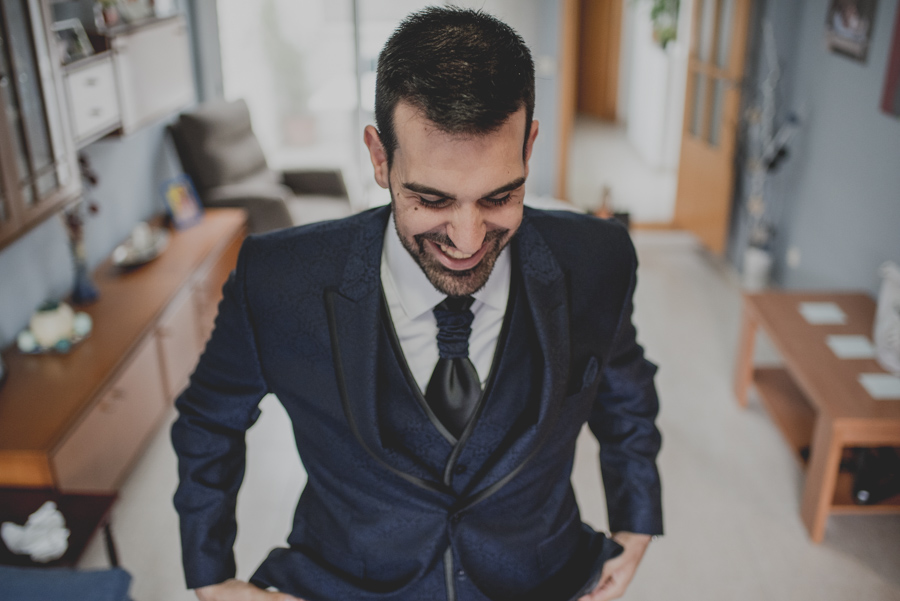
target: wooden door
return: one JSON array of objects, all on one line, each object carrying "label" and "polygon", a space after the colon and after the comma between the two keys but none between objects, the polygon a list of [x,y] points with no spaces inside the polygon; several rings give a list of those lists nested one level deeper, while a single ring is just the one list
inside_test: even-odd
[{"label": "wooden door", "polygon": [[675,211],[675,225],[693,232],[709,250],[720,255],[724,250],[727,240],[734,183],[734,158],[741,100],[741,84],[743,77],[752,0],[695,0],[686,96]]},{"label": "wooden door", "polygon": [[578,67],[578,111],[608,121],[616,122],[623,0],[581,0]]}]

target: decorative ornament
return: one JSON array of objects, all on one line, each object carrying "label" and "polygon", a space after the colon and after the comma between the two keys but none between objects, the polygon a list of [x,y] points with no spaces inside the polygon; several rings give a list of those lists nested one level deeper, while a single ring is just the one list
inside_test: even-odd
[{"label": "decorative ornament", "polygon": [[[96,214],[99,210],[96,203],[83,198],[69,207],[64,212],[64,221],[70,241],[70,248],[75,269],[74,285],[71,297],[72,302],[78,305],[88,304],[95,301],[100,294],[90,278],[86,258],[86,253],[84,241],[84,225],[87,214]],[[78,160],[82,179],[86,188],[90,189],[95,187],[99,181],[96,174],[91,167],[87,158],[83,153],[79,153]]]}]

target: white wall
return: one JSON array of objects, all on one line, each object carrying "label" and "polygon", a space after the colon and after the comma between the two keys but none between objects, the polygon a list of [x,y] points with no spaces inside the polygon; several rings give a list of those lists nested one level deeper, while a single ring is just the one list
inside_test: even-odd
[{"label": "white wall", "polygon": [[628,139],[645,161],[653,168],[671,171],[677,169],[680,147],[690,30],[691,0],[683,0],[681,4],[678,39],[668,44],[665,50],[653,41],[649,2],[626,3],[626,17],[624,21],[623,43],[628,44],[621,52],[627,58],[626,73],[620,77],[620,84],[627,86],[626,114]]}]

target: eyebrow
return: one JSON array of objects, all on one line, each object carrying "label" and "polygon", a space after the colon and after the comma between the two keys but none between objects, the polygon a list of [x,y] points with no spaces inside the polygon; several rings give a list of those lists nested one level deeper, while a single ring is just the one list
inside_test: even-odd
[{"label": "eyebrow", "polygon": [[[415,193],[433,196],[436,196],[450,200],[457,200],[454,195],[447,193],[425,185],[413,182],[403,183],[403,187]],[[526,181],[525,177],[520,177],[481,196],[481,198],[488,198],[510,191],[514,190],[522,186]]]}]

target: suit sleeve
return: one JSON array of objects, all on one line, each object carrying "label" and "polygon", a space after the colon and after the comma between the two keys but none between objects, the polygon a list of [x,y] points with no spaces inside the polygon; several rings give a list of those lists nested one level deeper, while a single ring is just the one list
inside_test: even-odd
[{"label": "suit sleeve", "polygon": [[633,296],[636,283],[637,260],[629,241],[632,258],[629,283],[610,354],[606,363],[596,401],[589,420],[589,426],[600,444],[600,459],[602,475],[607,501],[610,528],[612,532],[625,531],[655,535],[662,534],[661,484],[655,460],[661,445],[661,437],[655,423],[659,408],[658,398],[653,379],[657,368],[645,358],[643,350],[636,340],[636,330],[632,322]]},{"label": "suit sleeve", "polygon": [[177,455],[180,482],[174,497],[174,503],[180,518],[183,564],[188,588],[196,588],[221,582],[235,576],[233,546],[236,534],[235,508],[237,493],[243,479],[245,467],[245,432],[259,417],[258,403],[268,390],[261,371],[247,299],[247,272],[252,239],[247,239],[241,249],[236,268],[224,286],[214,331],[187,388],[175,403],[180,415],[172,427],[171,438]]}]

